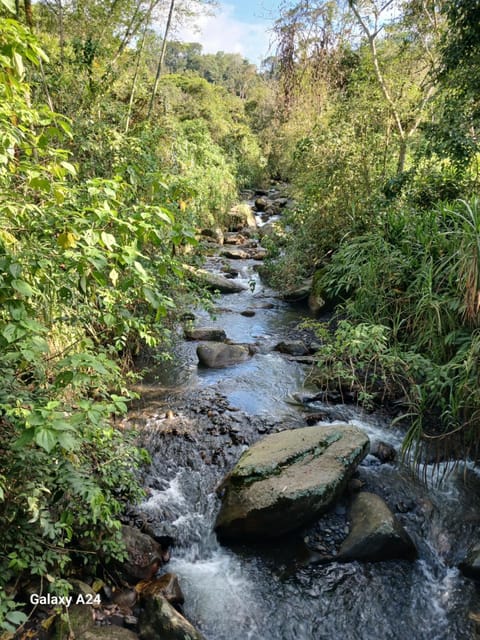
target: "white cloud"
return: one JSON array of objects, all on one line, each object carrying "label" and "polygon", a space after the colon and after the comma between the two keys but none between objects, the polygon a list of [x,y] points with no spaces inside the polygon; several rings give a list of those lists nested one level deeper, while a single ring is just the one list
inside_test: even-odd
[{"label": "white cloud", "polygon": [[187,42],[198,42],[202,44],[204,53],[214,53],[221,51],[240,54],[257,64],[264,58],[270,55],[269,50],[271,38],[271,33],[269,33],[270,23],[262,20],[255,22],[243,22],[234,17],[234,6],[223,4],[215,11],[215,15],[203,15],[195,17],[191,22],[177,29],[176,36],[179,40]]}]

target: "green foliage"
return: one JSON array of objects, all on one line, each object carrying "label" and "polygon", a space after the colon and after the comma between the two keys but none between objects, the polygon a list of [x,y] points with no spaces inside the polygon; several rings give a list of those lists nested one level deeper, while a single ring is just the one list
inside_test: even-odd
[{"label": "green foliage", "polygon": [[[390,212],[375,229],[366,235],[351,238],[343,243],[324,272],[322,285],[330,295],[342,295],[346,300],[343,311],[360,332],[375,332],[380,325],[389,334],[387,356],[392,357],[393,369],[387,372],[387,379],[398,380],[397,371],[409,372],[400,394],[407,398],[408,412],[413,424],[406,443],[413,446],[417,437],[461,437],[464,448],[473,455],[477,454],[480,401],[477,390],[480,383],[477,361],[479,345],[479,318],[480,210],[478,198],[470,202],[458,201],[453,205],[443,205],[429,211],[403,210]],[[355,345],[355,336],[346,336],[341,324],[334,348],[342,363],[345,344]],[[363,347],[372,359],[382,359],[385,354],[384,344],[373,344],[363,335],[361,339]],[[352,380],[363,379],[352,366]]]}]

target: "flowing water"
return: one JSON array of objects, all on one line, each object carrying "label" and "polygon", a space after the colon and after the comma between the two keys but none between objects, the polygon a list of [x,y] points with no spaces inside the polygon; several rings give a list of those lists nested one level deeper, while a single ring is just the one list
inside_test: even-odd
[{"label": "flowing water", "polygon": [[[141,508],[151,519],[158,535],[170,535],[176,540],[168,570],[177,573],[186,598],[185,614],[204,634],[207,640],[460,640],[474,637],[468,613],[479,606],[474,585],[455,568],[478,531],[480,482],[474,469],[464,466],[451,473],[441,486],[425,486],[414,473],[398,464],[380,464],[369,455],[360,467],[360,476],[368,489],[381,494],[395,511],[419,548],[419,559],[413,563],[405,561],[318,565],[308,564],[303,532],[264,547],[238,546],[230,548],[219,545],[212,529],[219,506],[215,488],[243,451],[246,444],[229,442],[227,453],[217,451],[219,465],[209,453],[219,445],[215,435],[197,431],[192,438],[177,437],[156,431],[163,418],[154,413],[144,423],[143,431],[154,460],[146,481],[151,488],[150,497]],[[280,301],[257,277],[253,260],[240,263],[240,277],[249,287],[244,292],[220,297],[214,319],[199,311],[196,324],[223,327],[232,341],[259,344],[259,351],[247,362],[224,370],[198,369],[195,353],[196,343],[179,342],[173,363],[150,373],[149,387],[167,385],[181,391],[166,399],[172,403],[183,393],[192,401],[212,393],[223,396],[228,406],[260,418],[294,426],[303,425],[302,410],[292,399],[294,393],[309,393],[303,386],[306,367],[270,349],[305,312]],[[367,415],[352,407],[333,407],[319,403],[311,408],[363,428],[372,440],[380,439],[400,448],[401,434],[390,427],[381,416]],[[239,314],[245,308],[255,308],[255,316],[248,318]],[[209,268],[218,268],[218,261],[212,260]]]}]

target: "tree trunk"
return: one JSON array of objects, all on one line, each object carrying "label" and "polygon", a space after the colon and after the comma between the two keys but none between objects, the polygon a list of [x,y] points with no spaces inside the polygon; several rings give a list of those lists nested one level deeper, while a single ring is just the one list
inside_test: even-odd
[{"label": "tree trunk", "polygon": [[24,0],[24,5],[26,21],[27,26],[32,30],[33,30],[33,19],[32,4],[31,0]]},{"label": "tree trunk", "polygon": [[163,66],[166,50],[167,40],[169,33],[175,5],[175,0],[170,0],[170,7],[163,39],[160,57],[158,62],[155,80],[152,92],[147,116],[147,120],[149,120],[152,112],[160,78]]},{"label": "tree trunk", "polygon": [[404,171],[408,144],[406,139],[400,139],[399,153],[397,165],[397,175],[401,175]]},{"label": "tree trunk", "polygon": [[146,22],[144,29],[141,43],[137,59],[129,102],[125,128],[125,133],[128,133],[133,105],[134,97],[136,90],[137,82],[138,78],[141,59],[145,43],[148,22]]}]

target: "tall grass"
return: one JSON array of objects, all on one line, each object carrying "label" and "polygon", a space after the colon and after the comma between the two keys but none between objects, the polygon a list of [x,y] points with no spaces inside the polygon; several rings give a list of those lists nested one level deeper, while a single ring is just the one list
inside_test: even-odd
[{"label": "tall grass", "polygon": [[[373,327],[383,326],[388,329],[389,341],[388,349],[396,364],[390,366],[390,375],[402,377],[402,389],[406,390],[405,415],[409,417],[410,427],[405,442],[405,448],[420,454],[427,446],[446,455],[463,453],[477,458],[480,438],[480,201],[475,197],[468,201],[460,200],[424,212],[406,208],[386,213],[369,233],[359,237],[345,239],[325,271],[322,283],[328,295],[343,297],[344,301],[340,311],[351,322]],[[385,350],[382,346],[382,354],[376,354],[385,360]],[[376,345],[370,341],[369,349]]]}]

